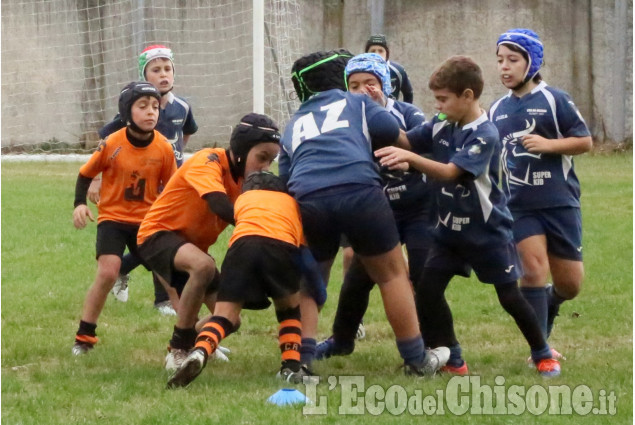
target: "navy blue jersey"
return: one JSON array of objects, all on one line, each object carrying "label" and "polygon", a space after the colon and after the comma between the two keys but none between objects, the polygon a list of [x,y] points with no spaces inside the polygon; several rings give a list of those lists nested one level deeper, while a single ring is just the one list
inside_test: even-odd
[{"label": "navy blue jersey", "polygon": [[[158,122],[156,128],[168,141],[172,146],[177,164],[180,168],[184,158],[184,143],[183,139],[184,135],[190,135],[195,133],[199,129],[194,119],[190,105],[183,99],[170,92],[164,96],[168,96],[168,101],[164,109],[160,108]],[[117,113],[114,119],[99,130],[99,136],[103,139],[121,128],[125,127],[125,123],[121,121]]]},{"label": "navy blue jersey", "polygon": [[408,132],[407,136],[414,150],[421,153],[431,152],[433,160],[446,164],[452,163],[465,172],[457,181],[438,181],[434,188],[436,195],[438,219],[434,234],[441,243],[453,245],[487,247],[506,243],[512,240],[512,216],[506,205],[506,197],[498,186],[498,177],[500,170],[500,140],[495,126],[488,119],[484,112],[478,119],[462,127],[447,121],[441,121],[437,116],[431,121]]},{"label": "navy blue jersey", "polygon": [[287,180],[290,193],[297,198],[317,190],[345,184],[359,184],[379,186],[381,181],[373,154],[374,148],[391,144],[398,138],[399,126],[390,113],[366,95],[349,93],[336,89],[332,89],[313,96],[303,103],[287,124],[281,140],[281,151],[279,159],[279,173],[282,178]]},{"label": "navy blue jersey", "polygon": [[580,207],[580,185],[573,166],[573,159],[571,155],[546,154],[531,154],[522,146],[522,137],[529,134],[537,134],[548,139],[591,136],[589,130],[575,105],[567,93],[549,86],[542,82],[529,93],[520,98],[514,96],[511,92],[494,103],[490,110],[490,118],[498,129],[503,145],[504,187],[509,198],[509,208],[514,211],[539,209],[551,207]]},{"label": "navy blue jersey", "polygon": [[[429,201],[431,196],[429,186],[426,182],[426,176],[417,171],[412,172],[394,171],[383,167],[380,172],[382,178],[384,182],[384,191],[389,200],[392,209],[397,212],[401,213],[405,213],[425,211],[429,210]],[[386,110],[397,120],[401,129],[407,131],[419,126],[425,122],[425,116],[422,111],[413,105],[392,99],[388,99],[386,106]]]},{"label": "navy blue jersey", "polygon": [[387,61],[390,70],[391,78],[392,94],[390,95],[396,99],[399,99],[400,91],[403,96],[403,101],[411,104],[413,101],[413,89],[405,69],[398,63],[390,61]]}]

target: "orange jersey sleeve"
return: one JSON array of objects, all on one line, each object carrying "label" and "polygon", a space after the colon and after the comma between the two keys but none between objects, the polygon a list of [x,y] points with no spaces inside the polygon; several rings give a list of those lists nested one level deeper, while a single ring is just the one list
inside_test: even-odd
[{"label": "orange jersey sleeve", "polygon": [[280,192],[261,190],[250,190],[239,196],[235,204],[235,212],[236,226],[229,242],[230,247],[240,237],[253,235],[267,237],[286,242],[299,247],[304,239],[298,203],[290,195]]},{"label": "orange jersey sleeve", "polygon": [[209,148],[200,150],[182,165],[172,177],[163,191],[146,215],[137,234],[137,241],[139,245],[153,234],[160,231],[177,231],[187,240],[195,245],[204,252],[215,242],[219,234],[225,229],[228,224],[211,211],[207,203],[202,197],[207,194],[214,192],[222,192],[227,194],[233,204],[240,193],[242,185],[242,178],[237,183],[232,178],[226,151],[221,148]]},{"label": "orange jersey sleeve", "polygon": [[112,134],[100,143],[97,149],[86,163],[80,168],[80,172],[83,176],[93,178],[102,172],[102,182],[98,212],[98,223],[107,220],[127,223],[140,224],[146,213],[159,194],[159,188],[166,184],[176,170],[176,164],[171,146],[163,136],[155,130],[153,140],[148,146],[140,148],[133,145],[127,140],[125,128]]}]

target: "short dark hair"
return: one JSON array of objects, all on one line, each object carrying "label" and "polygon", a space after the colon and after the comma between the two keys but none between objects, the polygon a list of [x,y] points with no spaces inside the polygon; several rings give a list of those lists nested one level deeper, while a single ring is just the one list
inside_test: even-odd
[{"label": "short dark hair", "polygon": [[458,96],[462,95],[466,89],[472,89],[475,99],[478,99],[482,93],[484,84],[481,68],[468,56],[452,56],[445,61],[434,71],[429,80],[428,86],[432,90],[437,90],[446,89]]},{"label": "short dark hair", "polygon": [[[518,46],[512,43],[507,43],[503,42],[498,46],[503,45],[512,51],[521,54],[525,60],[525,61],[529,62],[529,60],[527,52]],[[533,75],[532,81],[536,83],[540,83],[542,81],[542,77],[538,71],[534,76]],[[544,64],[544,58],[542,63]]]}]

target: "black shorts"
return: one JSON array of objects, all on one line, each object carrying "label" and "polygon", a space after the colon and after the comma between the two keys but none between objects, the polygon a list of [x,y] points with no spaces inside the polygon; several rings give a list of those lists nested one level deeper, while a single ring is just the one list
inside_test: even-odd
[{"label": "black shorts", "polygon": [[300,249],[290,244],[274,239],[258,236],[244,236],[233,243],[227,252],[221,270],[221,279],[217,301],[223,301],[241,303],[244,309],[265,309],[271,304],[268,298],[280,299],[298,292],[301,275],[300,262]]},{"label": "black shorts", "polygon": [[[160,276],[169,283],[171,287],[175,288],[180,297],[186,283],[189,278],[189,273],[175,269],[174,264],[174,258],[179,248],[189,242],[176,232],[168,231],[160,231],[147,238],[138,248],[139,254],[143,260],[151,270]],[[213,280],[208,285],[206,289],[207,294],[217,291],[219,279],[219,273],[217,269]]]},{"label": "black shorts", "polygon": [[139,225],[110,221],[103,221],[97,225],[96,248],[96,258],[102,255],[115,255],[122,257],[127,246],[131,254],[136,257],[139,257],[136,241]]}]

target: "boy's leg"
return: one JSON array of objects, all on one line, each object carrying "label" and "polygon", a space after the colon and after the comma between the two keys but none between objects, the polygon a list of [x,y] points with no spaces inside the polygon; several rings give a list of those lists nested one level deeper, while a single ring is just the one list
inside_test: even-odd
[{"label": "boy's leg", "polygon": [[235,323],[238,323],[242,306],[238,303],[221,301],[217,303],[212,317],[203,327],[196,338],[194,350],[192,350],[182,364],[175,372],[168,382],[168,388],[185,387],[195,379],[201,372],[205,366],[209,357],[213,354],[218,347],[221,340],[230,335],[235,330]]},{"label": "boy's leg", "polygon": [[347,355],[353,352],[355,344],[356,335],[365,313],[368,307],[370,292],[374,286],[374,282],[368,275],[358,256],[354,255],[344,279],[339,296],[337,309],[332,329],[334,335],[317,345],[317,360],[330,357],[334,355]]},{"label": "boy's leg", "polygon": [[118,301],[127,302],[129,295],[129,290],[128,286],[129,278],[129,273],[141,264],[141,259],[137,256],[127,252],[122,258],[119,274],[112,289],[113,294]]},{"label": "boy's leg", "polygon": [[383,254],[372,256],[360,256],[361,260],[373,281],[377,282],[380,290],[386,315],[396,337],[397,346],[407,368],[406,373],[421,375],[433,374],[445,364],[449,357],[449,349],[440,346],[438,351],[426,351],[421,333],[420,333],[412,287],[408,278],[405,262],[400,244],[397,244],[394,248]]},{"label": "boy's leg", "polygon": [[551,350],[538,323],[536,315],[528,302],[524,299],[519,290],[516,281],[494,285],[501,305],[514,319],[518,327],[529,344],[531,351],[531,356],[540,373],[546,376],[556,376],[560,374],[560,366],[557,360],[553,359]]},{"label": "boy's leg", "polygon": [[550,336],[553,326],[555,318],[558,314],[560,306],[564,301],[575,298],[580,292],[584,275],[583,261],[569,260],[550,255],[549,258],[550,268],[554,285],[548,287],[546,292],[548,309],[547,316],[547,338]]},{"label": "boy's leg", "polygon": [[121,262],[120,256],[107,254],[105,255],[100,255],[97,261],[98,265],[95,280],[87,292],[84,302],[81,322],[75,338],[75,345],[73,348],[73,354],[82,354],[92,348],[97,341],[95,330],[97,325],[97,321],[103,309],[109,293],[112,288],[117,277]]},{"label": "boy's leg", "polygon": [[279,323],[279,334],[278,338],[282,361],[280,370],[277,375],[282,380],[293,383],[302,383],[303,376],[311,376],[312,374],[307,367],[302,367],[301,360],[302,328],[300,310],[300,296],[298,292],[289,296],[279,299],[274,299],[274,303],[276,311],[276,317]]},{"label": "boy's leg", "polygon": [[533,308],[543,335],[546,337],[547,329],[548,301],[545,290],[549,274],[549,260],[547,254],[547,241],[544,234],[541,234],[528,237],[518,242],[517,247],[522,264],[523,270],[523,275],[520,282],[520,290],[523,296],[531,306]]},{"label": "boy's leg", "polygon": [[[177,314],[176,309],[178,303],[174,303],[174,295],[176,295],[176,291],[172,288],[167,289],[160,281],[158,276],[153,272],[154,300],[154,308],[158,310],[161,314],[169,316],[173,316]],[[173,290],[171,295],[169,289]],[[177,297],[178,300],[178,294]]]}]

